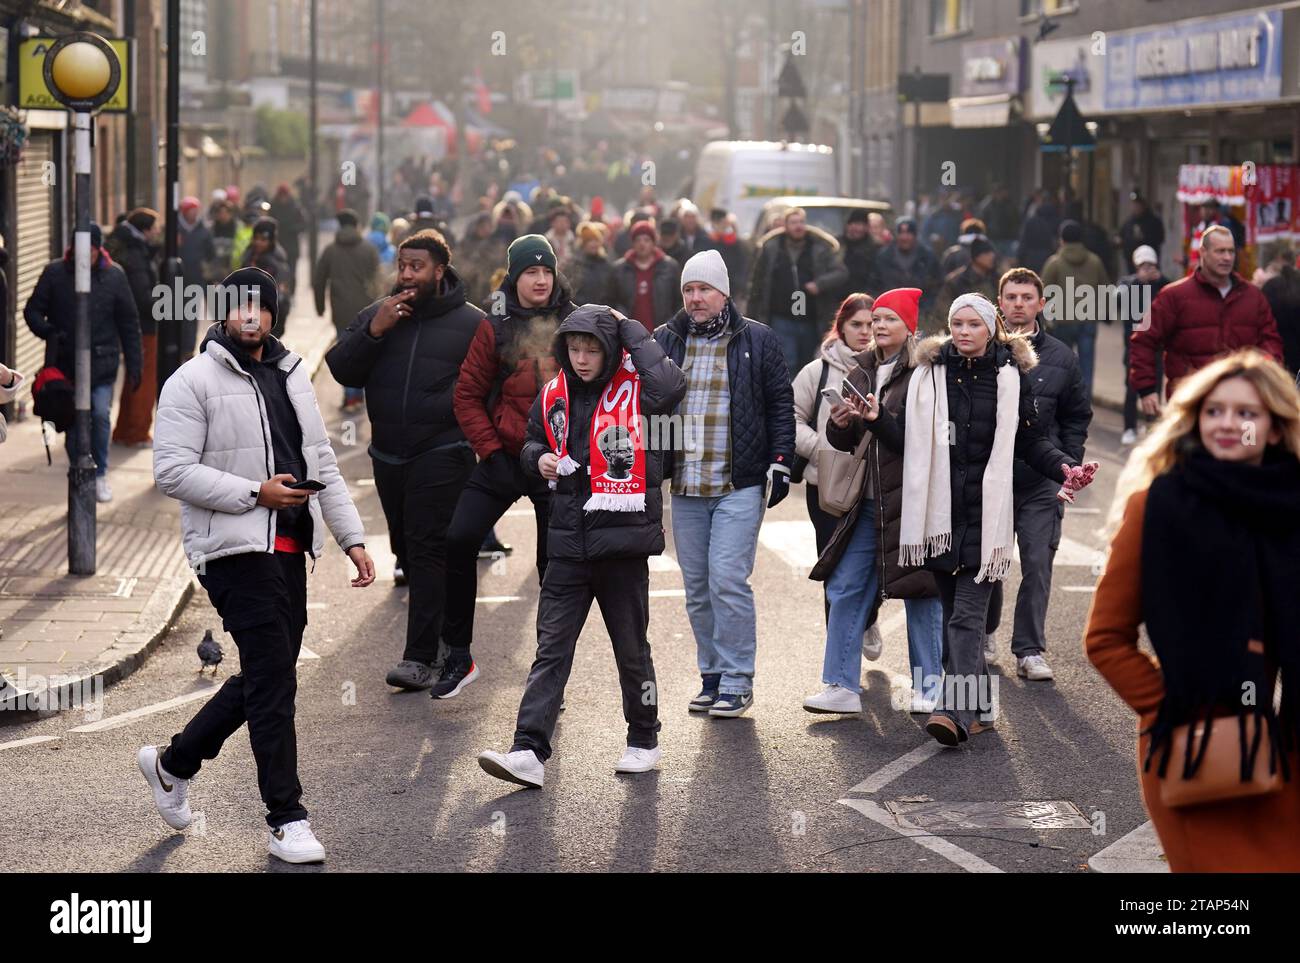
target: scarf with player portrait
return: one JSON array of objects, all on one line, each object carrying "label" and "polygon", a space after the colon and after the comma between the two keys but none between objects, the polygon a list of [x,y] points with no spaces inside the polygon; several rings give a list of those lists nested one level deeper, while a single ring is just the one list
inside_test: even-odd
[{"label": "scarf with player portrait", "polygon": [[[585,511],[644,511],[647,490],[646,456],[640,411],[640,383],[638,374],[627,352],[623,352],[621,362],[601,394],[591,421],[589,436],[591,496],[583,507]],[[566,375],[562,370],[541,392],[541,409],[548,443],[560,460],[556,470],[560,476],[567,476],[581,467],[570,456],[567,446],[570,407]],[[557,482],[549,482],[553,490]]]}]

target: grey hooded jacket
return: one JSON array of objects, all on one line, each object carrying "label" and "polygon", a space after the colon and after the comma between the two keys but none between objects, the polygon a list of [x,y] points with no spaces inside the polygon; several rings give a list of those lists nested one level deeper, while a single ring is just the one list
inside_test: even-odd
[{"label": "grey hooded jacket", "polygon": [[[221,344],[209,337],[199,355],[182,365],[164,385],[158,404],[153,443],[155,481],[161,492],[182,502],[181,518],[184,550],[191,565],[231,555],[255,552],[274,553],[275,511],[256,505],[260,484],[275,474],[267,407],[253,379]],[[323,550],[325,525],[343,549],[365,542],[362,523],[338,467],[308,374],[297,355],[288,351],[279,364],[287,373],[287,391],[303,432],[303,460],[308,478],[320,480],[327,488],[308,500],[313,527],[312,554],[317,557]]]}]

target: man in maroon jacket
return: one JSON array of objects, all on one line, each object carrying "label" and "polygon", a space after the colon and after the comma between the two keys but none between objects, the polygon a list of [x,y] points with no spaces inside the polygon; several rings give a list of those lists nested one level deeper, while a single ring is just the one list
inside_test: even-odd
[{"label": "man in maroon jacket", "polygon": [[1129,384],[1138,395],[1142,412],[1154,416],[1160,412],[1160,387],[1156,378],[1157,353],[1164,353],[1164,369],[1168,379],[1168,394],[1172,394],[1178,381],[1223,355],[1244,347],[1256,347],[1283,362],[1282,342],[1268,303],[1261,292],[1234,271],[1235,243],[1230,229],[1216,224],[1203,234],[1199,267],[1191,274],[1164,287],[1151,304],[1149,324],[1136,326],[1130,342]]},{"label": "man in maroon jacket", "polygon": [[507,276],[489,301],[489,315],[481,321],[459,373],[453,397],[454,415],[480,460],[460,495],[446,538],[446,603],[442,635],[449,651],[439,680],[431,689],[433,698],[452,698],[480,674],[471,656],[479,549],[492,527],[519,498],[527,496],[533,503],[537,529],[537,563],[539,582],[546,568],[546,540],[550,493],[545,481],[525,476],[519,460],[531,406],[542,386],[559,371],[552,353],[555,332],[562,320],[576,308],[556,274],[556,255],[544,236],[532,234],[519,237],[509,246]]}]

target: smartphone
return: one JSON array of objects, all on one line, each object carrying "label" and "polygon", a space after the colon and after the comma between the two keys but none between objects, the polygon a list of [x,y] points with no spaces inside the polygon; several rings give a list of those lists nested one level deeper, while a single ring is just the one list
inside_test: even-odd
[{"label": "smartphone", "polygon": [[834,388],[827,387],[822,390],[821,394],[824,401],[831,405],[837,405],[846,403],[842,394]]},{"label": "smartphone", "polygon": [[322,483],[316,480],[311,480],[306,480],[285,484],[285,487],[292,490],[314,492],[319,492],[325,490],[326,486]]},{"label": "smartphone", "polygon": [[861,400],[863,404],[867,404],[867,397],[860,391],[846,378],[841,381],[841,393],[846,400],[850,397],[855,397]]}]

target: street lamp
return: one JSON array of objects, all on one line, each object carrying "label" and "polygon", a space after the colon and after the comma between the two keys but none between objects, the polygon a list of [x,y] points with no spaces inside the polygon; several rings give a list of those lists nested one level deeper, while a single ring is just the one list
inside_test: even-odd
[{"label": "street lamp", "polygon": [[91,453],[91,338],[89,308],[91,274],[90,253],[90,193],[91,185],[93,113],[114,97],[121,82],[121,67],[114,49],[102,38],[92,33],[73,33],[60,38],[47,52],[43,67],[45,83],[54,97],[74,114],[75,296],[75,394],[76,410],[74,426],[78,455],[69,468],[68,509],[68,559],[70,575],[94,575],[96,568],[96,504],[94,484],[95,466]]}]

